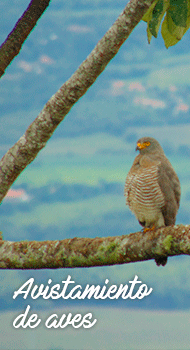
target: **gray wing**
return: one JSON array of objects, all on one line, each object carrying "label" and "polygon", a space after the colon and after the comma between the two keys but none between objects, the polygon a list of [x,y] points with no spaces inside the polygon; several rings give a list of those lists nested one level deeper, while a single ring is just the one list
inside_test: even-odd
[{"label": "gray wing", "polygon": [[165,204],[163,208],[162,209],[163,217],[164,215],[165,225],[168,226],[174,224],[175,224],[177,212],[179,207],[181,193],[180,184],[178,177],[173,168],[171,164],[166,157],[164,157],[161,162],[161,163],[158,168],[158,182],[162,192],[164,194]]}]

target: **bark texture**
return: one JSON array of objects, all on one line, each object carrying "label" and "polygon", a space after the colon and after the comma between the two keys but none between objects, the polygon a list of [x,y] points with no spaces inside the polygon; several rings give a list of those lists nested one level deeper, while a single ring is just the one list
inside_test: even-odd
[{"label": "bark texture", "polygon": [[178,225],[160,228],[155,232],[149,231],[145,234],[141,232],[132,233],[128,235],[112,237],[80,238],[67,239],[60,241],[46,241],[42,242],[30,241],[13,242],[0,240],[0,269],[45,269],[85,267],[91,267],[130,263],[133,262],[144,261],[157,258],[161,256],[172,256],[185,254],[190,256],[190,225]]},{"label": "bark texture", "polygon": [[67,82],[64,83],[54,96],[52,96],[38,116],[28,128],[25,133],[14,146],[10,148],[0,162],[0,202],[1,202],[11,185],[28,164],[32,162],[40,150],[44,147],[56,128],[70,110],[71,108],[95,81],[109,62],[116,54],[123,43],[142,18],[154,0],[131,0],[127,5],[122,13],[113,25],[99,42],[91,53]]}]

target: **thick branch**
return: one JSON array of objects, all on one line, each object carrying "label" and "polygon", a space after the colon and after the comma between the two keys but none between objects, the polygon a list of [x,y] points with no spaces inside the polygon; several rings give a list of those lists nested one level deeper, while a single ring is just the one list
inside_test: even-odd
[{"label": "thick branch", "polygon": [[49,4],[50,0],[31,0],[30,4],[19,20],[18,20],[13,29],[4,42],[0,48],[0,78],[4,74],[5,70],[14,58],[15,56],[19,54],[21,48],[24,42],[36,24],[36,23],[43,13]]},{"label": "thick branch", "polygon": [[172,256],[184,254],[190,255],[190,225],[179,225],[177,226],[172,226],[159,229],[155,232],[150,231],[146,233],[140,232],[133,233],[129,235],[101,238],[79,238],[67,239],[60,241],[46,241],[42,242],[32,241],[11,242],[7,241],[0,241],[0,269],[25,269],[62,268],[89,267],[111,265],[128,263],[153,259],[165,256]]},{"label": "thick branch", "polygon": [[72,76],[47,103],[39,115],[16,144],[5,154],[0,163],[0,202],[12,184],[18,176],[28,164],[32,162],[40,150],[45,146],[55,129],[64,118],[71,108],[95,81],[100,74],[109,62],[116,54],[123,43],[128,37],[132,31],[139,22],[154,0],[131,0],[127,5],[122,13],[113,25],[99,42],[91,53]]}]

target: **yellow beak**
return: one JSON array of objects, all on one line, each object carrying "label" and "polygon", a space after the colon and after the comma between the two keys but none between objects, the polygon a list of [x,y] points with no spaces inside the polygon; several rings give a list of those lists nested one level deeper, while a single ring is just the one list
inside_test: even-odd
[{"label": "yellow beak", "polygon": [[136,150],[140,150],[146,148],[146,145],[144,143],[140,144],[142,143],[137,143],[137,145]]},{"label": "yellow beak", "polygon": [[137,145],[136,150],[141,150],[149,146],[150,144],[150,143],[148,140],[147,142],[141,143],[138,142]]}]

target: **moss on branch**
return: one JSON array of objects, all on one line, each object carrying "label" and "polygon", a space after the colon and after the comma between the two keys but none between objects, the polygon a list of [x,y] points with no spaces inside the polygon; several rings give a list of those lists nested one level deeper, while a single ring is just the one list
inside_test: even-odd
[{"label": "moss on branch", "polygon": [[149,260],[159,256],[172,256],[185,254],[190,256],[190,225],[177,225],[160,228],[155,232],[149,231],[145,233],[141,232],[132,233],[128,235],[117,236],[113,237],[77,238],[61,240],[37,242],[38,241],[22,241],[20,242],[0,241],[0,269],[39,269],[50,268],[48,269],[63,268],[90,267],[130,263]]}]

